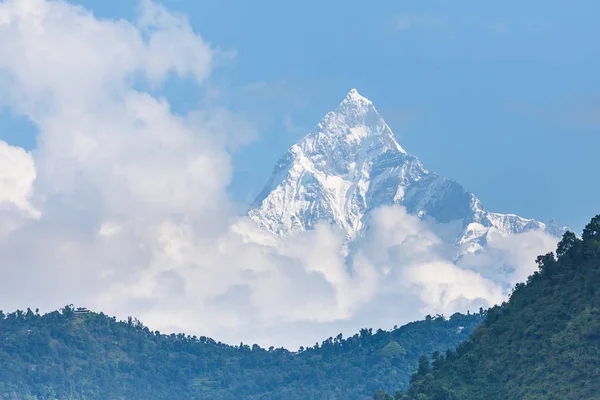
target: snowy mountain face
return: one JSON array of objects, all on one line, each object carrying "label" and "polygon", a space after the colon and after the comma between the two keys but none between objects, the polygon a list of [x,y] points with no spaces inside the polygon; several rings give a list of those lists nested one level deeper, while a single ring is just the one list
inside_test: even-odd
[{"label": "snowy mountain face", "polygon": [[370,212],[380,206],[398,204],[404,206],[409,213],[433,220],[439,224],[452,224],[459,227],[448,241],[457,248],[457,254],[473,253],[485,246],[489,233],[513,234],[539,229],[559,237],[567,229],[552,221],[547,224],[513,215],[488,212],[477,198],[456,182],[429,171],[422,164],[417,157],[409,154],[397,143],[391,130],[370,101],[353,89],[334,112],[328,113],[312,131],[289,149],[278,162],[270,179],[251,207],[249,215],[258,225],[275,234],[285,236],[298,231],[310,230],[319,222],[324,220],[340,226],[346,233],[348,240],[352,241],[364,233]]}]

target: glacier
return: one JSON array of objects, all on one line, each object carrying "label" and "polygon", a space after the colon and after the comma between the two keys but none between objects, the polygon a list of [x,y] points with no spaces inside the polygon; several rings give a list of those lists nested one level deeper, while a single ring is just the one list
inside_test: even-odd
[{"label": "glacier", "polygon": [[494,234],[509,235],[540,229],[558,238],[568,229],[553,220],[546,223],[512,214],[493,213],[485,209],[478,198],[456,182],[426,169],[417,157],[406,152],[396,140],[392,131],[370,100],[361,95],[353,88],[335,110],[326,114],[316,127],[294,145],[279,159],[267,184],[251,205],[248,215],[256,224],[275,235],[284,236],[313,229],[317,223],[324,221],[337,225],[343,230],[349,243],[363,236],[368,229],[370,212],[381,206],[401,205],[411,214],[439,225],[453,227],[443,240],[456,248],[456,257],[477,252],[485,247],[489,237]]}]

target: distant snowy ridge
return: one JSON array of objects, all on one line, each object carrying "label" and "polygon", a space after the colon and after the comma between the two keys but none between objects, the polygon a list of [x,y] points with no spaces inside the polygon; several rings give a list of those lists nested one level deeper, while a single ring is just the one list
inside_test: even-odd
[{"label": "distant snowy ridge", "polygon": [[486,245],[488,236],[493,233],[514,234],[539,229],[559,237],[567,229],[553,220],[547,224],[515,215],[494,213],[485,210],[478,198],[454,181],[427,170],[416,157],[407,153],[396,141],[392,131],[377,111],[372,102],[359,94],[356,89],[352,89],[335,111],[327,113],[320,123],[280,158],[267,184],[251,206],[248,216],[260,226],[276,235],[285,236],[295,232],[310,230],[319,222],[324,220],[339,226],[345,231],[348,241],[353,241],[365,231],[369,213],[380,206],[398,204],[404,206],[410,214],[458,227],[447,241],[457,248],[457,254],[474,253]]}]

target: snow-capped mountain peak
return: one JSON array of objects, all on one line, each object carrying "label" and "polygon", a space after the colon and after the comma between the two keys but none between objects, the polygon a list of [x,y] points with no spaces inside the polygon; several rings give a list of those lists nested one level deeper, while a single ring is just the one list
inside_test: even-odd
[{"label": "snow-capped mountain peak", "polygon": [[326,152],[342,153],[347,157],[352,157],[365,150],[378,151],[384,151],[388,150],[406,153],[396,141],[392,132],[371,101],[360,95],[356,89],[352,89],[345,98],[333,112],[329,112],[316,127],[296,144],[303,150],[313,154],[319,151],[322,155]]},{"label": "snow-capped mountain peak", "polygon": [[416,157],[408,154],[396,141],[392,131],[370,101],[353,88],[335,110],[326,114],[316,127],[288,150],[279,160],[269,181],[250,209],[249,216],[260,226],[278,235],[288,235],[294,232],[312,229],[317,222],[324,220],[340,226],[346,232],[348,240],[356,239],[365,230],[370,212],[379,206],[398,204],[403,205],[409,213],[431,219],[440,224],[451,224],[460,227],[454,236],[446,239],[458,248],[458,254],[474,252],[485,246],[488,233],[512,234],[534,229],[546,229],[550,234],[559,235],[567,229],[553,222],[547,226],[541,222],[516,216],[487,212],[477,198],[457,183],[427,170]]},{"label": "snow-capped mountain peak", "polygon": [[352,88],[342,102],[341,105],[348,103],[371,105],[372,105],[372,102],[368,99],[360,95],[356,88]]},{"label": "snow-capped mountain peak", "polygon": [[361,115],[363,117],[375,110],[372,102],[368,99],[359,94],[359,92],[355,89],[351,89],[347,95],[337,108],[334,113],[339,114],[343,114],[349,117],[355,116],[360,118]]}]

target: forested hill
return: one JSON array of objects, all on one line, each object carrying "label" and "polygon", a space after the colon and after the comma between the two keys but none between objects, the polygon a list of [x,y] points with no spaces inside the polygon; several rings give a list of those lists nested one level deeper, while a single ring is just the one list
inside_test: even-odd
[{"label": "forested hill", "polygon": [[196,338],[183,335],[169,335],[153,332],[136,320],[120,322],[101,313],[79,312],[68,305],[64,309],[43,315],[30,310],[4,314],[0,312],[0,399],[62,399],[145,399],[216,399],[220,400],[235,399],[369,399],[378,388],[390,390],[407,386],[411,374],[416,370],[418,359],[421,354],[450,348],[465,340],[483,318],[481,314],[471,315],[454,314],[450,319],[428,317],[425,321],[414,322],[390,332],[381,330],[376,332],[365,329],[346,340],[339,335],[300,352],[292,352],[282,349],[264,349],[257,346],[229,346],[205,337]]},{"label": "forested hill", "polygon": [[[432,372],[426,359],[421,360],[418,374],[413,379],[407,394],[398,393],[395,398],[410,400],[556,400],[560,399],[585,400],[600,400],[600,214],[587,225],[580,240],[574,233],[567,232],[557,247],[556,256],[551,253],[537,258],[539,270],[529,277],[526,284],[518,284],[508,302],[488,310],[486,319],[476,330],[470,339],[444,357],[434,356]],[[376,397],[389,398],[380,392]]]}]

